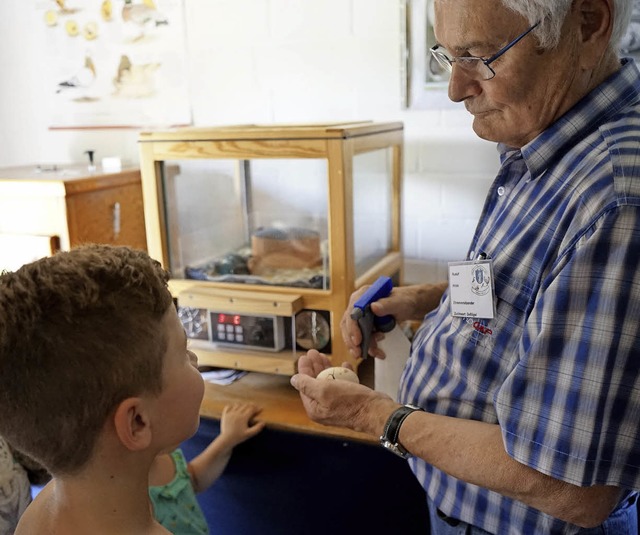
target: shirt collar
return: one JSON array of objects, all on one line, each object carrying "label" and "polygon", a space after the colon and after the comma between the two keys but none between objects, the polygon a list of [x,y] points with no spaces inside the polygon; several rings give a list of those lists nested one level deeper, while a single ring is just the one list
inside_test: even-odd
[{"label": "shirt collar", "polygon": [[520,151],[533,180],[540,176],[557,160],[566,154],[567,150],[584,138],[586,134],[594,131],[601,125],[632,104],[640,101],[640,71],[633,60],[623,58],[621,68],[582,99],[564,115],[533,140],[519,150],[502,144],[497,145],[502,163]]}]

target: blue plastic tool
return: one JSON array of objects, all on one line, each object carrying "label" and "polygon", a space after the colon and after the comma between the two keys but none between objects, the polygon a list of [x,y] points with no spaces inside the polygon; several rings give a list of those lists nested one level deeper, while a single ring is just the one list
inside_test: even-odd
[{"label": "blue plastic tool", "polygon": [[380,276],[356,302],[350,315],[352,319],[357,321],[362,334],[361,351],[362,359],[367,358],[372,335],[374,331],[387,332],[391,331],[395,326],[396,322],[393,316],[389,315],[379,317],[374,314],[371,309],[371,303],[388,296],[391,293],[393,286],[392,280],[388,277],[384,276]]}]

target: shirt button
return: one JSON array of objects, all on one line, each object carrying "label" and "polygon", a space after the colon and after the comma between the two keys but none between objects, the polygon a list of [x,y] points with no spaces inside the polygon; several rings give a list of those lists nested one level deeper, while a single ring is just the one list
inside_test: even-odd
[{"label": "shirt button", "polygon": [[498,196],[503,196],[505,194],[506,190],[503,186],[499,186],[501,187],[498,187],[497,192]]}]

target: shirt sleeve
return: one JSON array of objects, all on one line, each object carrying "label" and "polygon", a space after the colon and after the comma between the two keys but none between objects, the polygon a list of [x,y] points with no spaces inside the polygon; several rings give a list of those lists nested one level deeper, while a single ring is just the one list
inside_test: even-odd
[{"label": "shirt sleeve", "polygon": [[525,328],[519,349],[519,361],[495,395],[494,400],[507,451],[514,459],[552,477],[582,486],[604,484],[640,489],[640,207],[627,206],[607,211],[557,262],[553,269],[544,279]]}]

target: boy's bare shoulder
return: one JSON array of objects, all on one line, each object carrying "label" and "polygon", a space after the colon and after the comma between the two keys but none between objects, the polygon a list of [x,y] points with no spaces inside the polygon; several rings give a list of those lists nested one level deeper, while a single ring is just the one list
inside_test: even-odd
[{"label": "boy's bare shoulder", "polygon": [[[103,528],[93,515],[88,515],[84,518],[75,511],[75,514],[68,514],[73,508],[67,504],[64,508],[57,505],[52,489],[55,484],[55,480],[47,485],[27,508],[21,518],[14,535],[86,535],[90,533],[94,535],[116,535],[116,532],[112,533]],[[137,535],[170,535],[170,533],[159,524],[154,522],[143,531],[137,530],[131,531]],[[118,530],[117,535],[125,535],[122,531]]]},{"label": "boy's bare shoulder", "polygon": [[70,520],[64,512],[64,508],[59,507],[55,502],[53,490],[55,480],[46,485],[30,505],[26,509],[19,522],[14,535],[86,535],[87,526],[81,526]]},{"label": "boy's bare shoulder", "polygon": [[14,535],[37,535],[42,534],[53,535],[62,534],[61,528],[58,525],[59,520],[57,512],[52,502],[52,488],[55,483],[51,482],[45,486],[32,503],[28,506],[20,519]]}]

